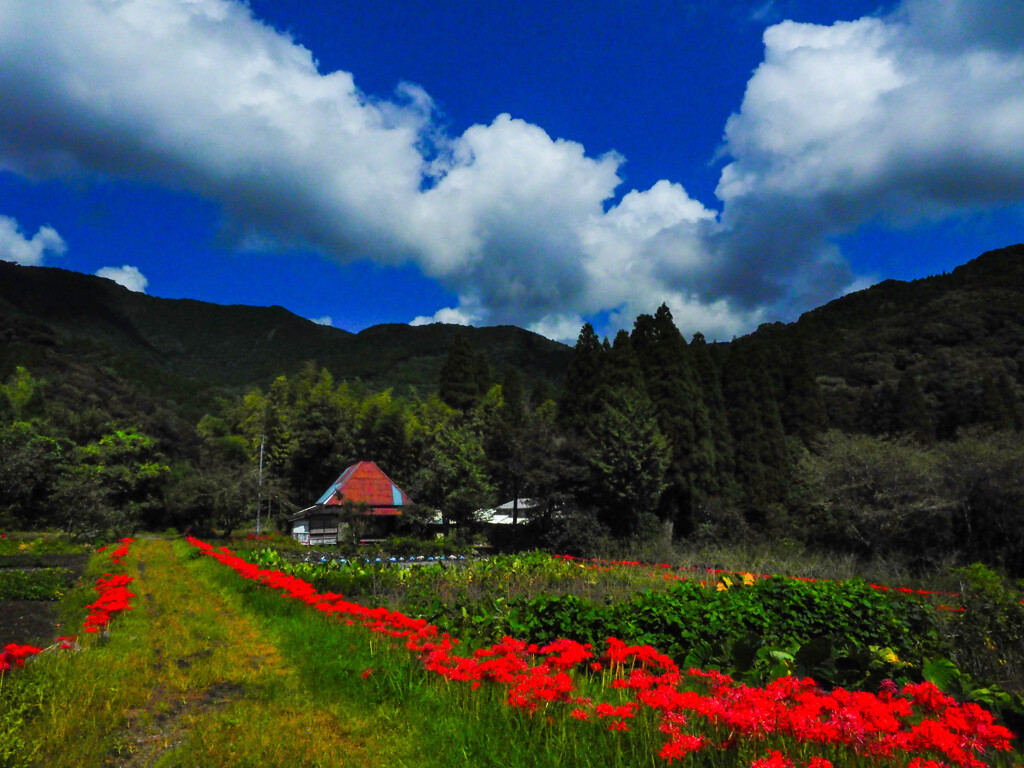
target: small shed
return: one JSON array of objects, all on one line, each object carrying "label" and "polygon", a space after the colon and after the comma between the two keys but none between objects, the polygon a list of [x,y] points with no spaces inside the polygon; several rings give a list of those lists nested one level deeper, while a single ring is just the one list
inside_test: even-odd
[{"label": "small shed", "polygon": [[478,510],[477,518],[481,524],[499,526],[512,525],[514,517],[518,523],[525,523],[541,505],[541,501],[537,499],[520,498],[516,500],[511,500],[491,509]]},{"label": "small shed", "polygon": [[348,467],[314,504],[289,518],[290,534],[299,542],[311,545],[318,544],[337,545],[339,538],[342,506],[349,502],[363,508],[366,521],[365,535],[370,538],[383,538],[393,531],[396,519],[412,501],[373,461],[361,461]]}]

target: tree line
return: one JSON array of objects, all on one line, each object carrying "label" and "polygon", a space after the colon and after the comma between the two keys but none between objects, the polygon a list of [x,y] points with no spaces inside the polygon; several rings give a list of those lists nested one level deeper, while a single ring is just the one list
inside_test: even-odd
[{"label": "tree line", "polygon": [[658,538],[704,542],[772,537],[865,556],[899,556],[924,566],[955,557],[979,559],[1020,570],[1024,561],[1024,481],[1020,478],[1019,404],[1011,383],[995,377],[986,386],[992,404],[970,403],[983,417],[941,441],[913,376],[863,399],[853,420],[848,409],[831,408],[802,345],[740,342],[712,345],[699,332],[687,343],[665,305],[608,340],[583,325],[560,390],[552,392],[544,381],[526,382],[515,368],[494,372],[485,353],[460,336],[451,347],[434,392],[402,396],[370,390],[356,382],[337,382],[315,363],[240,395],[223,397],[187,434],[167,429],[158,436],[96,407],[87,412],[63,407],[51,384],[18,367],[0,387],[0,528],[52,527],[82,536],[136,528],[238,529],[255,520],[257,502],[264,519],[280,527],[292,513],[313,503],[345,467],[359,460],[375,460],[418,504],[402,521],[406,533],[422,535],[435,509],[462,535],[472,534],[477,510],[524,497],[541,502],[503,535],[501,545],[587,553],[613,542]]}]

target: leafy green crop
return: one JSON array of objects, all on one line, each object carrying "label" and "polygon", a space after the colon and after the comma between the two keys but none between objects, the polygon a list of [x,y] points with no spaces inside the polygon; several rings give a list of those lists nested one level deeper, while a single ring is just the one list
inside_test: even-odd
[{"label": "leafy green crop", "polygon": [[9,569],[0,570],[0,599],[45,600],[59,600],[75,581],[75,573],[68,568],[41,568],[32,570]]}]

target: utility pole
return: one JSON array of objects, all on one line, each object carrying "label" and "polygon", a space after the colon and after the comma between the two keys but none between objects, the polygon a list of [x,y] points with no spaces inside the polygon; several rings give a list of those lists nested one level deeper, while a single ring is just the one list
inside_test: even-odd
[{"label": "utility pole", "polygon": [[260,456],[259,461],[258,488],[257,516],[256,527],[256,535],[259,536],[261,531],[261,507],[262,489],[265,434],[261,434]]}]

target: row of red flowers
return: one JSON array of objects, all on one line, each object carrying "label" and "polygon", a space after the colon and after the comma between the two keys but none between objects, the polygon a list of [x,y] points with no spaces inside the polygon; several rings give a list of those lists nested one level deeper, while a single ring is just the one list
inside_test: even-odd
[{"label": "row of red flowers", "polygon": [[[323,612],[391,638],[416,655],[426,669],[452,681],[466,682],[475,689],[487,681],[505,686],[508,705],[533,713],[557,705],[568,707],[571,718],[596,721],[612,731],[626,731],[640,712],[652,713],[664,738],[660,756],[670,762],[697,750],[733,748],[740,737],[756,747],[771,737],[783,737],[824,753],[806,762],[806,768],[829,768],[829,756],[853,754],[901,765],[911,758],[919,768],[937,768],[949,764],[971,768],[983,768],[985,754],[1011,750],[1012,733],[995,723],[991,714],[974,704],[959,704],[929,683],[909,684],[900,689],[890,681],[878,695],[837,689],[825,692],[812,679],[782,678],[760,689],[746,686],[717,671],[680,670],[672,660],[649,646],[632,646],[610,637],[603,652],[565,638],[541,647],[511,638],[465,657],[454,653],[459,641],[439,632],[434,625],[381,607],[369,608],[343,600],[343,595],[317,592],[312,585],[300,579],[250,564],[224,547],[218,549],[190,537],[189,542],[246,578],[268,585]],[[625,703],[596,702],[577,693],[576,682],[598,672],[611,678],[610,686]],[[755,768],[774,768],[793,765],[779,752],[754,761]]]},{"label": "row of red flowers", "polygon": [[[113,574],[108,573],[96,581],[94,589],[100,595],[96,601],[86,606],[90,612],[84,622],[83,631],[87,633],[96,633],[108,625],[111,617],[116,614],[128,610],[133,610],[128,600],[135,595],[126,588],[133,578],[124,574]],[[117,542],[121,545],[112,551],[109,556],[111,564],[121,566],[128,553],[129,546],[134,540],[130,538],[124,538]],[[102,552],[106,549],[102,548],[98,551]]]},{"label": "row of red flowers", "polygon": [[[121,574],[113,575],[109,574],[97,580],[94,588],[99,594],[99,598],[87,606],[89,613],[83,624],[83,631],[87,633],[95,633],[109,624],[111,616],[123,611],[132,609],[128,602],[135,595],[127,590],[127,585],[132,581],[131,577]],[[17,666],[23,666],[26,659],[44,650],[31,645],[7,644],[0,653],[0,672],[5,672]],[[130,538],[124,538],[117,542],[121,545],[110,553],[109,558],[111,564],[121,566],[129,551],[129,546],[134,540]],[[58,648],[68,650],[76,647],[76,638],[72,636],[62,636],[57,639]],[[104,553],[107,548],[102,546],[96,553]]]}]

